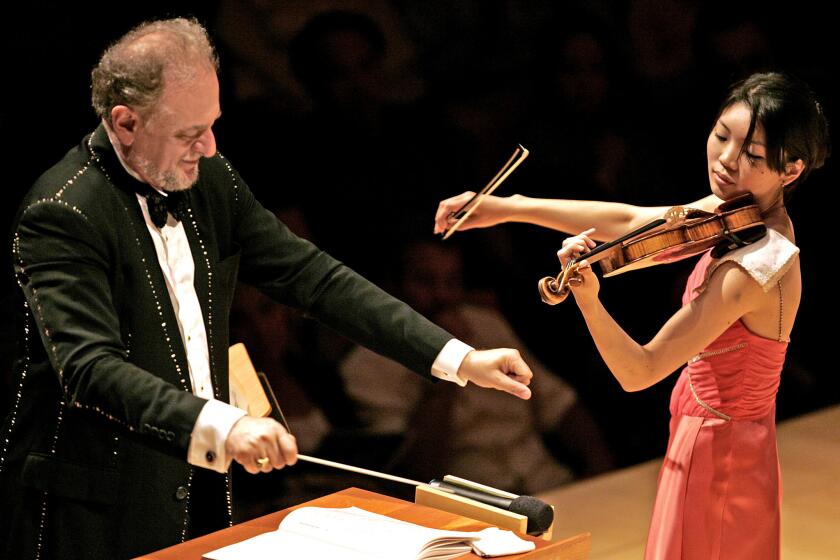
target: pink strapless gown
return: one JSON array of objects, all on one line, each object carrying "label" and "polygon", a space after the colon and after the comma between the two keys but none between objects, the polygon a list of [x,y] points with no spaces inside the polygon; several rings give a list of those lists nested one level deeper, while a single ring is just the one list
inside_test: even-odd
[{"label": "pink strapless gown", "polygon": [[[645,556],[646,560],[677,559],[717,560],[722,559],[778,559],[780,546],[780,507],[781,489],[775,427],[775,399],[788,343],[755,336],[739,319],[681,372],[672,394],[669,445],[660,474]],[[707,252],[700,260],[689,278],[683,298],[683,306],[695,297],[694,289],[703,282],[711,257]],[[692,394],[689,378],[699,399],[732,420],[722,419],[699,404]]]}]

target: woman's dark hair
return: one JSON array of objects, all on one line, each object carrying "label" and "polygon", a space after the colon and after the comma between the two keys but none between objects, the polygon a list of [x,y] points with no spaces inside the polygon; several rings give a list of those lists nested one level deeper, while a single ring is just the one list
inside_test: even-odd
[{"label": "woman's dark hair", "polygon": [[802,173],[789,187],[803,182],[812,170],[822,166],[830,152],[828,124],[821,106],[808,86],[802,81],[784,73],[768,72],[754,74],[733,86],[721,106],[718,117],[729,107],[742,102],[751,110],[751,121],[742,149],[746,150],[750,143],[757,123],[763,127],[766,139],[766,159],[769,168],[779,173],[784,173],[786,164],[800,160],[805,164]]}]

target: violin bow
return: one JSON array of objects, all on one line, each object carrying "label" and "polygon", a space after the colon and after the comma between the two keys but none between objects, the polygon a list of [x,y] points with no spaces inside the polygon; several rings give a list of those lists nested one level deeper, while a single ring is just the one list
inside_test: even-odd
[{"label": "violin bow", "polygon": [[519,143],[513,154],[505,164],[482,190],[473,195],[468,201],[457,210],[451,213],[449,216],[458,220],[444,232],[442,240],[445,240],[452,235],[481,203],[485,197],[490,195],[529,155],[529,151]]}]

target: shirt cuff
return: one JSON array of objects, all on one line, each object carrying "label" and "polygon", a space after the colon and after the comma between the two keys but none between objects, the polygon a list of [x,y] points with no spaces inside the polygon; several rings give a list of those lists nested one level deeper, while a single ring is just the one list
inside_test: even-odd
[{"label": "shirt cuff", "polygon": [[474,350],[474,348],[456,339],[450,339],[441,350],[434,362],[431,371],[432,375],[436,377],[444,380],[453,382],[463,387],[467,384],[467,380],[462,379],[457,373],[464,359],[468,353]]},{"label": "shirt cuff", "polygon": [[187,460],[191,465],[209,469],[223,474],[228,470],[231,460],[227,457],[225,449],[225,442],[234,424],[247,413],[242,410],[221,401],[210,399],[203,407],[197,419],[191,435]]}]

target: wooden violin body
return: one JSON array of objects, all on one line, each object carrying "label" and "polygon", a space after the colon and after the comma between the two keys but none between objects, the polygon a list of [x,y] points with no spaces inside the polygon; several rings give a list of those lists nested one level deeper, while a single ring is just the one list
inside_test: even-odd
[{"label": "wooden violin body", "polygon": [[653,221],[615,240],[601,245],[569,262],[557,277],[547,277],[540,280],[538,287],[542,300],[551,305],[562,302],[569,294],[568,282],[576,275],[577,263],[585,259],[591,264],[597,262],[606,278],[628,271],[664,263],[674,262],[700,253],[714,247],[714,256],[718,257],[730,250],[755,242],[767,233],[759,208],[748,193],[723,203],[713,213],[685,207],[672,207],[663,218]]}]

